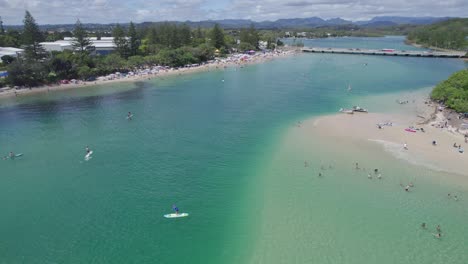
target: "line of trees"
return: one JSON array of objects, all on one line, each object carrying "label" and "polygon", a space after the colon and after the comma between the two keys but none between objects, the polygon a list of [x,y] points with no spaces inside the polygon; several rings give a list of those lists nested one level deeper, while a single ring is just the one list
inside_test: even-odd
[{"label": "line of trees", "polygon": [[[89,33],[78,19],[73,32],[40,32],[38,24],[27,10],[24,18],[24,28],[22,32],[14,31],[5,32],[0,18],[0,46],[24,47],[25,53],[17,58],[6,56],[2,57],[0,67],[8,71],[8,77],[0,81],[0,87],[7,84],[13,86],[26,86],[30,87],[57,82],[63,79],[87,79],[117,71],[125,72],[146,65],[161,65],[175,67],[206,62],[216,55],[223,55],[235,50],[242,51],[259,48],[260,34],[253,26],[249,28],[236,31],[225,32],[217,23],[212,29],[197,28],[193,29],[186,24],[160,23],[137,28],[132,22],[126,27],[117,24],[109,35],[114,38],[115,52],[104,56],[93,56],[93,44],[89,37],[101,38],[102,32]],[[66,50],[62,52],[46,52],[40,43],[44,41],[54,41],[68,36],[74,39],[72,43],[73,50]],[[275,48],[277,36],[270,32],[262,38],[268,41],[268,48]],[[236,40],[240,38],[240,45]]]}]

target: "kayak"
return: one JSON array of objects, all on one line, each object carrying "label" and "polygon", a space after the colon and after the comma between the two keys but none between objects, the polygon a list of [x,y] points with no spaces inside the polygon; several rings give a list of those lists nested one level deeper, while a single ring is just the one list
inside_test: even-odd
[{"label": "kayak", "polygon": [[181,213],[175,214],[177,213],[174,213],[170,214],[165,214],[164,217],[167,218],[177,218],[186,217],[190,215],[187,213]]},{"label": "kayak", "polygon": [[408,128],[406,128],[405,131],[410,132],[411,132],[415,133],[416,131],[416,130]]}]

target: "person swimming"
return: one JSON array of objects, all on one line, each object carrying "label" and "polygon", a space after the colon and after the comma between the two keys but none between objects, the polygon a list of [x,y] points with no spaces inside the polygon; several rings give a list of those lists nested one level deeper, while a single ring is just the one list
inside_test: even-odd
[{"label": "person swimming", "polygon": [[382,177],[380,173],[379,173],[377,177],[378,179],[382,179]]},{"label": "person swimming", "polygon": [[405,191],[408,192],[409,192],[409,190],[410,186],[408,184],[405,188]]},{"label": "person swimming", "polygon": [[437,233],[441,233],[441,229],[440,225],[437,225],[436,230],[439,232]]},{"label": "person swimming", "polygon": [[85,151],[86,149],[86,154],[89,154],[91,150],[90,150],[89,146],[86,146]]},{"label": "person swimming", "polygon": [[368,179],[372,179],[372,177],[370,173],[368,175]]},{"label": "person swimming", "polygon": [[433,235],[437,238],[441,238],[441,233],[434,234],[433,232]]},{"label": "person swimming", "polygon": [[11,151],[9,153],[9,157],[11,158],[15,158],[15,154]]},{"label": "person swimming", "polygon": [[133,114],[130,112],[128,112],[127,119],[132,120],[132,118]]},{"label": "person swimming", "polygon": [[423,222],[421,225],[422,228],[425,229],[426,229],[426,223]]}]

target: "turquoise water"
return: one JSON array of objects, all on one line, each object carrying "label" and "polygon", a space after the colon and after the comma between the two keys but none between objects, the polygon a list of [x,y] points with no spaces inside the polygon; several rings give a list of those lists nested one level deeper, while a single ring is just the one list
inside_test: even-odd
[{"label": "turquoise water", "polygon": [[[332,250],[353,242],[354,233],[340,232],[338,219],[353,217],[353,206],[378,206],[358,203],[367,198],[363,191],[372,187],[356,182],[362,194],[358,197],[344,195],[350,202],[350,209],[331,214],[324,209],[317,229],[330,230],[329,239],[313,249],[307,235],[296,241],[287,227],[296,223],[280,222],[280,211],[292,208],[294,213],[304,207],[294,201],[323,198],[322,194],[344,192],[344,188],[336,188],[337,180],[326,183],[318,193],[297,192],[298,196],[283,200],[291,190],[305,185],[299,180],[265,176],[270,172],[295,171],[291,160],[301,159],[302,150],[287,147],[288,130],[297,120],[328,113],[333,113],[344,104],[366,96],[420,89],[433,85],[466,65],[460,60],[309,54],[303,54],[256,65],[148,81],[134,84],[119,84],[115,93],[112,85],[78,91],[50,93],[37,97],[0,100],[0,153],[25,153],[21,159],[1,161],[0,194],[0,235],[0,263],[247,263],[277,263],[313,261],[335,263],[371,263],[380,258],[396,259],[391,251],[398,237],[388,238],[394,243],[376,252],[357,248],[340,251]],[[429,209],[443,210],[458,224],[467,209],[452,209],[441,203],[433,203]],[[161,216],[171,211],[172,204],[177,204],[181,211],[190,213],[189,218],[168,220]],[[454,259],[446,263],[460,263],[462,245],[450,248]],[[385,203],[398,212],[399,198],[389,194]],[[94,151],[93,158],[86,162],[83,158],[86,144]],[[362,237],[360,245],[375,242],[369,233]],[[310,230],[306,222],[296,222],[299,230]],[[328,200],[328,208],[342,201],[337,198]],[[134,113],[134,120],[129,121],[124,118],[129,110]],[[352,96],[345,92],[349,83],[353,88]],[[428,212],[418,209],[411,218],[416,221],[418,213]],[[390,48],[386,37],[381,44],[383,48]],[[312,157],[318,153],[314,149],[305,150]],[[395,215],[392,223],[401,223],[402,219]],[[371,195],[387,191],[384,187]],[[423,185],[435,186],[428,180]],[[428,192],[418,200],[432,195]],[[452,187],[442,187],[441,193]],[[379,162],[389,161],[384,156]],[[458,242],[467,242],[456,236]],[[319,234],[321,240],[328,236]],[[319,253],[325,247],[330,250]]]}]

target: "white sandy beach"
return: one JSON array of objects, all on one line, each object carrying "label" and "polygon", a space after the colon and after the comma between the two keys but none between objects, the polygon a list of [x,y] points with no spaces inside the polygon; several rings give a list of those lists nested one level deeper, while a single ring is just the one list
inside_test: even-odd
[{"label": "white sandy beach", "polygon": [[[422,165],[431,169],[455,173],[459,174],[468,175],[467,165],[468,161],[468,154],[459,152],[458,148],[453,147],[454,143],[461,146],[464,149],[468,149],[468,144],[464,142],[464,138],[462,134],[454,132],[446,128],[438,128],[430,124],[418,125],[415,116],[409,115],[391,114],[367,113],[355,113],[354,115],[344,114],[340,114],[322,117],[317,119],[313,119],[303,122],[303,129],[315,132],[322,136],[342,141],[362,142],[371,142],[382,145],[382,151],[388,151],[397,158],[405,160],[416,165]],[[423,128],[425,132],[418,130],[415,132],[404,131],[411,126],[418,128]],[[392,123],[392,126],[383,126],[380,130],[377,125],[379,123]],[[432,144],[433,140],[437,142],[437,146]],[[405,143],[407,144],[407,149],[403,148]]]}]

